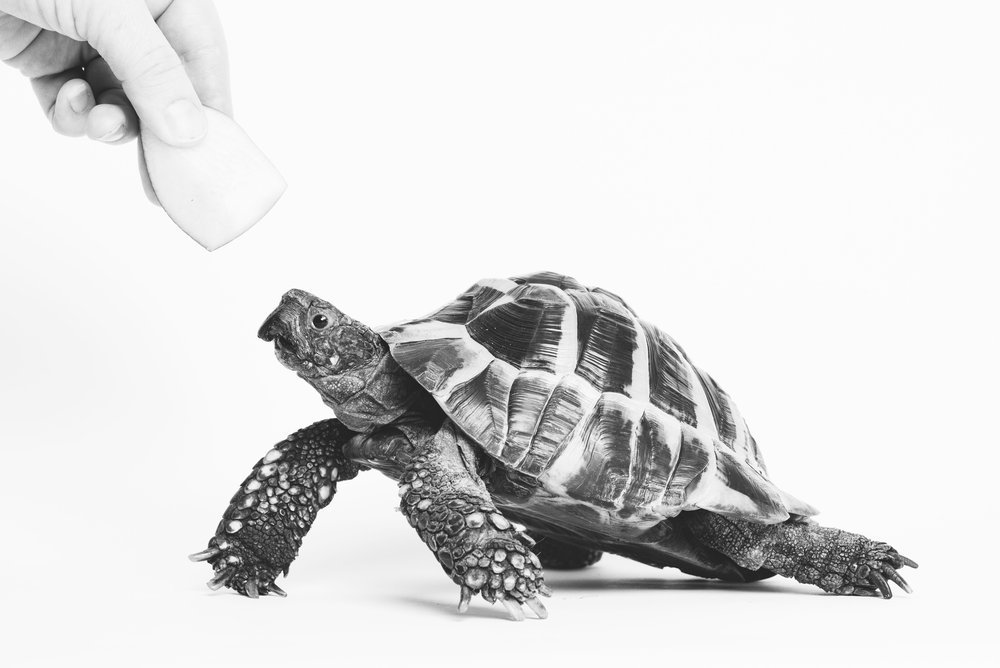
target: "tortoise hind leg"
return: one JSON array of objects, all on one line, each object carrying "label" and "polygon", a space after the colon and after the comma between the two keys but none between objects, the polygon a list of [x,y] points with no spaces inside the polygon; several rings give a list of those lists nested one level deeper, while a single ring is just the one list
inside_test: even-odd
[{"label": "tortoise hind leg", "polygon": [[550,536],[540,535],[534,550],[544,568],[556,570],[575,570],[585,568],[598,562],[604,554],[599,550],[582,547],[565,542]]},{"label": "tortoise hind leg", "polygon": [[906,566],[917,568],[916,563],[900,554],[890,545],[837,529],[824,527],[810,521],[788,521],[778,524],[765,524],[725,517],[708,511],[696,511],[689,514],[687,523],[693,533],[708,545],[731,557],[740,566],[748,569],[765,568],[803,583],[815,585],[828,592],[849,595],[893,597],[888,581],[894,582],[909,594],[909,586],[896,570]]}]

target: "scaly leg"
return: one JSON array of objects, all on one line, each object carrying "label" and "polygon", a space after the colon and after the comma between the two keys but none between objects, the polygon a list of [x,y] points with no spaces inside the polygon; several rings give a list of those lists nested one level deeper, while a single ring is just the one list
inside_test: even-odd
[{"label": "scaly leg", "polygon": [[573,570],[585,568],[598,562],[603,555],[602,551],[576,546],[545,535],[540,535],[535,550],[544,568],[558,570]]},{"label": "scaly leg", "polygon": [[846,595],[893,597],[888,581],[894,582],[908,594],[912,590],[896,570],[906,566],[917,568],[916,563],[900,554],[890,545],[837,529],[823,527],[815,523],[790,521],[779,524],[769,525],[727,518],[707,511],[697,511],[688,518],[689,525],[698,537],[712,547],[726,554],[742,567],[752,569],[765,568],[803,583],[816,585],[825,591]]},{"label": "scaly leg", "polygon": [[549,590],[544,584],[539,560],[528,547],[534,542],[500,513],[476,470],[477,454],[453,424],[446,422],[437,433],[410,436],[417,449],[399,481],[400,506],[405,516],[434,554],[444,570],[461,589],[459,612],[467,610],[472,595],[479,594],[492,603],[500,599],[514,620],[524,620],[523,603],[542,619],[548,615],[537,594],[549,595]]},{"label": "scaly leg", "polygon": [[208,561],[217,573],[208,584],[213,590],[225,586],[252,598],[268,593],[285,594],[273,581],[281,571],[286,574],[319,510],[329,504],[336,491],[337,482],[354,478],[362,467],[344,456],[344,444],[356,434],[334,419],[319,422],[297,432],[275,446],[259,461],[233,497],[207,549],[191,556],[192,561]]}]

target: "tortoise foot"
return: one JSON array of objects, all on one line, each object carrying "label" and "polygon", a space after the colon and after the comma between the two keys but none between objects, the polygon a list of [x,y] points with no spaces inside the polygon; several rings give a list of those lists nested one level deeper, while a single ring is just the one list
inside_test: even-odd
[{"label": "tortoise foot", "polygon": [[887,599],[892,598],[893,592],[888,582],[892,582],[907,593],[912,593],[911,587],[897,571],[903,567],[918,568],[916,562],[900,554],[886,543],[869,541],[856,557],[849,562],[844,572],[828,575],[824,582],[824,588],[840,595],[875,596]]},{"label": "tortoise foot", "polygon": [[282,569],[270,564],[238,541],[231,538],[212,538],[208,548],[189,557],[193,562],[206,561],[214,568],[215,575],[207,584],[210,589],[217,590],[223,587],[227,587],[244,596],[255,599],[262,595],[274,594],[283,597],[287,595],[274,581]]},{"label": "tortoise foot", "polygon": [[547,618],[548,613],[538,596],[550,596],[551,592],[544,582],[540,563],[536,555],[515,538],[493,538],[456,560],[453,569],[453,579],[461,588],[459,612],[466,612],[472,596],[479,594],[489,603],[501,602],[505,607],[511,619],[517,621],[525,620],[525,611],[529,610],[539,619]]}]

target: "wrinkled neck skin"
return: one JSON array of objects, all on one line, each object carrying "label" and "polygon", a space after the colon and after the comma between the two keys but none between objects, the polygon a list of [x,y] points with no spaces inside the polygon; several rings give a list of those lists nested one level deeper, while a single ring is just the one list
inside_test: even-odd
[{"label": "wrinkled neck skin", "polygon": [[387,344],[379,338],[377,342],[378,353],[370,364],[338,374],[313,378],[304,377],[320,394],[325,404],[332,408],[338,419],[354,431],[368,433],[383,425],[393,422],[409,411],[411,407],[423,397],[424,391],[392,358]]}]

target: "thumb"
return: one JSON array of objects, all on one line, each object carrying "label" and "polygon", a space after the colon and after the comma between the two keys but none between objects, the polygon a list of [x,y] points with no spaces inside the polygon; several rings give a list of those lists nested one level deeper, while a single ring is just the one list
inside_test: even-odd
[{"label": "thumb", "polygon": [[206,133],[207,123],[202,105],[179,57],[162,33],[142,0],[96,2],[91,5],[95,13],[87,23],[87,34],[83,35],[105,59],[122,86],[144,126],[167,144],[185,146],[198,143]]}]

